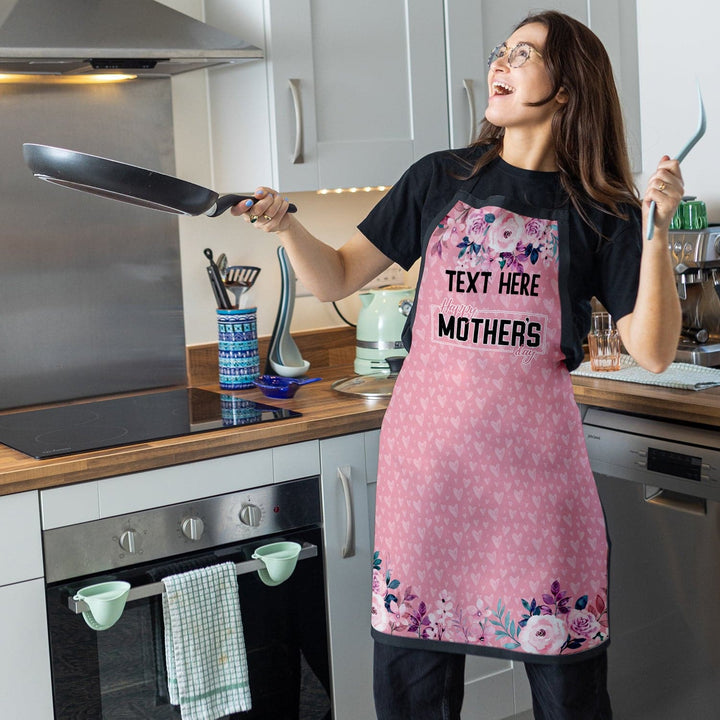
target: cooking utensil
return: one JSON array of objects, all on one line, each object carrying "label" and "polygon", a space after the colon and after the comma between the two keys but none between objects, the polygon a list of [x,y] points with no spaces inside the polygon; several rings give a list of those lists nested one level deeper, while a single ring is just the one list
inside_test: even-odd
[{"label": "cooking utensil", "polygon": [[241,296],[253,286],[261,269],[254,266],[228,266],[222,279],[223,284],[233,292],[236,302],[235,306],[239,308]]},{"label": "cooking utensil", "polygon": [[214,260],[211,248],[206,248],[203,252],[210,262],[210,264],[207,269],[219,309],[233,309],[231,304],[217,266]]},{"label": "cooking utensil", "polygon": [[269,347],[267,373],[271,367],[278,374],[289,376],[296,376],[304,374],[309,367],[309,363],[302,358],[301,354],[289,332],[294,308],[296,283],[296,277],[283,246],[278,246],[277,251],[281,272],[281,292],[279,306]]},{"label": "cooking utensil", "polygon": [[405,360],[405,356],[390,356],[385,359],[390,369],[390,373],[382,373],[362,374],[354,377],[346,378],[334,382],[331,387],[338,392],[359,396],[369,399],[374,399],[390,397],[393,391],[396,379]]},{"label": "cooking utensil", "polygon": [[216,262],[220,276],[223,281],[225,280],[225,275],[227,271],[228,261],[227,257],[225,253],[221,253],[217,258]]},{"label": "cooking utensil", "polygon": [[303,364],[299,366],[285,366],[270,358],[268,358],[266,369],[269,365],[269,368],[279,375],[285,377],[299,377],[304,375],[310,367],[310,362],[306,360],[303,360]]},{"label": "cooking utensil", "polygon": [[386,398],[391,396],[394,388],[396,376],[383,373],[373,373],[375,374],[362,375],[346,378],[336,381],[331,385],[332,389],[345,394],[355,395],[369,399]]},{"label": "cooking utensil", "polygon": [[294,396],[300,386],[320,381],[322,378],[297,379],[272,375],[262,375],[252,382],[262,391],[265,396],[273,398],[290,398]]},{"label": "cooking utensil", "polygon": [[[707,123],[705,110],[700,87],[698,83],[699,120],[697,129],[694,134],[680,151],[676,157],[678,163],[682,162],[692,149],[705,133]],[[649,209],[648,222],[647,239],[650,240],[654,232],[654,217],[656,204],[653,200]]]},{"label": "cooking utensil", "polygon": [[[166,212],[184,215],[216,217],[234,205],[255,198],[245,195],[231,194],[220,196],[216,192],[192,183],[147,169],[108,159],[62,148],[25,142],[23,152],[26,163],[36,177],[43,180],[107,198]],[[298,209],[291,203],[288,212],[294,212]]]}]

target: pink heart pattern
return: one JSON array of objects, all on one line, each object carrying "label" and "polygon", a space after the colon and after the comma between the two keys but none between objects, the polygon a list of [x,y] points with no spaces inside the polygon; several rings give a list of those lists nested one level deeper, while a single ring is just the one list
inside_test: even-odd
[{"label": "pink heart pattern", "polygon": [[412,348],[402,368],[381,432],[373,577],[372,624],[377,632],[424,642],[459,642],[469,651],[517,658],[581,653],[608,641],[607,615],[607,540],[603,513],[587,456],[581,422],[560,345],[561,323],[558,286],[559,242],[557,221],[523,216],[497,206],[474,207],[459,201],[432,234],[417,297]]}]

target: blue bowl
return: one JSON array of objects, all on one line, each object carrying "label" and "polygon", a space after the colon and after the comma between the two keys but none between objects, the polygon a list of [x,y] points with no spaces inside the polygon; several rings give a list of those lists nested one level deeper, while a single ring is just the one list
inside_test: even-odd
[{"label": "blue bowl", "polygon": [[262,391],[265,396],[272,398],[292,398],[299,388],[302,383],[292,378],[270,375],[262,375],[253,381],[255,385]]}]

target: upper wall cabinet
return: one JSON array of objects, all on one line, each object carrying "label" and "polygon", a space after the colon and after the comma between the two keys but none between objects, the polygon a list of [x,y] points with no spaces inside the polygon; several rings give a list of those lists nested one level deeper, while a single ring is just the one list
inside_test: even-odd
[{"label": "upper wall cabinet", "polygon": [[[265,49],[266,60],[208,71],[215,189],[222,192],[253,191],[257,185],[269,185],[286,192],[341,187],[391,185],[413,161],[432,151],[469,144],[484,116],[487,94],[487,55],[536,5],[530,0],[506,0],[490,3],[477,0],[392,0],[381,3],[355,3],[326,0],[214,0],[206,3],[206,20]],[[554,7],[588,24],[605,44],[611,58],[625,116],[633,170],[641,171],[636,11],[635,0],[556,0]]]},{"label": "upper wall cabinet", "polygon": [[380,3],[342,2],[327,0],[214,0],[206,3],[206,21],[264,48],[266,61],[209,71],[209,88],[215,188],[220,191],[249,191],[264,183],[286,192],[342,187],[391,185],[416,158],[449,145],[443,7],[439,0],[395,0]]},{"label": "upper wall cabinet", "polygon": [[[537,9],[538,3],[527,0],[505,0],[491,3],[474,0],[445,0],[448,89],[451,147],[462,147],[470,142],[483,118],[487,96],[487,58],[491,50],[510,35],[514,26],[531,11]],[[625,118],[631,162],[635,172],[641,171],[641,146],[636,9],[635,0],[556,0],[552,4],[554,9],[567,13],[588,25],[603,42],[610,56]]]}]

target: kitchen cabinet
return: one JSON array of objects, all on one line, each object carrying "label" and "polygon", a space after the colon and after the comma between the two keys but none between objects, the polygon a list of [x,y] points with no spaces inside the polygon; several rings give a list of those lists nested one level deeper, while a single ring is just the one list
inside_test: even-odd
[{"label": "kitchen cabinet", "polygon": [[[531,11],[537,10],[538,4],[528,0],[507,0],[502,3],[482,3],[475,0],[445,0],[448,102],[451,147],[462,147],[470,142],[484,116],[487,94],[487,58],[492,48],[510,35],[513,27]],[[640,121],[636,2],[624,0],[557,0],[552,8],[571,15],[589,26],[602,41],[610,56],[625,118],[632,167],[635,172],[641,171]]]},{"label": "kitchen cabinet", "polygon": [[0,718],[28,717],[37,720],[50,720],[53,716],[44,591],[38,498],[38,493],[33,491],[0,497],[0,526],[4,527],[0,541],[0,635],[2,639],[0,657]]},{"label": "kitchen cabinet", "polygon": [[[212,70],[209,76],[210,117],[215,187],[222,191],[251,191],[259,184],[268,184],[284,192],[342,187],[391,185],[413,161],[434,150],[465,145],[472,140],[484,114],[487,95],[486,59],[491,48],[510,33],[513,26],[536,6],[527,0],[509,0],[503,3],[479,3],[472,0],[427,0],[383,4],[381,19],[374,4],[342,4],[331,0],[256,0],[239,4],[230,0],[215,0],[206,6],[207,19],[265,48],[266,62]],[[638,60],[635,3],[618,0],[563,0],[554,6],[588,24],[604,42],[612,60],[626,121],[633,170],[641,170]]]},{"label": "kitchen cabinet", "polygon": [[367,488],[368,481],[364,433],[325,439],[320,444],[322,491],[327,597],[331,654],[331,677],[335,720],[371,720],[375,717],[372,690],[372,640],[370,634],[371,543]]},{"label": "kitchen cabinet", "polygon": [[442,1],[422,0],[388,3],[344,3],[334,0],[215,0],[206,4],[206,20],[265,49],[265,61],[214,70],[209,73],[210,126],[213,146],[214,188],[220,191],[250,191],[260,184],[268,184],[285,192],[343,187],[391,185],[416,158],[448,145]]}]

